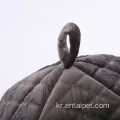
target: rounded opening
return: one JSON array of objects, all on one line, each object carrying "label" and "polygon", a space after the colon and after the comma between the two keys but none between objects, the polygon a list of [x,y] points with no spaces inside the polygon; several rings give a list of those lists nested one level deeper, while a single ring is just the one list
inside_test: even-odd
[{"label": "rounded opening", "polygon": [[69,38],[70,38],[68,34],[66,38],[68,50],[70,51],[70,43]]}]

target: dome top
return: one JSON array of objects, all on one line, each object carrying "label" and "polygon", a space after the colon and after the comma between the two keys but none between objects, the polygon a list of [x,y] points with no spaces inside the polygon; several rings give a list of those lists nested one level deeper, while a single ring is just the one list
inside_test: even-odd
[{"label": "dome top", "polygon": [[[0,101],[0,120],[119,120],[120,118],[120,57],[112,55],[101,54],[97,55],[88,55],[76,57],[79,51],[80,39],[80,31],[77,25],[73,23],[68,23],[63,28],[58,39],[58,50],[60,61],[48,66],[44,67],[21,80],[8,89],[3,96]],[[70,52],[68,49],[66,42],[66,37],[67,33],[70,37]],[[89,107],[85,107],[86,104]],[[97,107],[94,106],[97,105]]]}]

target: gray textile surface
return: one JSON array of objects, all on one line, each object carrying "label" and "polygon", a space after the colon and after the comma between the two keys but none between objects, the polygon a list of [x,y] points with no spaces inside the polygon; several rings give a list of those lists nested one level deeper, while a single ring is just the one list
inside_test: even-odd
[{"label": "gray textile surface", "polygon": [[[81,56],[76,58],[74,63],[69,69],[65,69],[60,62],[46,67],[35,72],[17,83],[7,90],[0,102],[0,120],[120,120],[120,57],[115,56],[111,55],[99,54],[101,55],[93,55]],[[86,104],[90,103],[95,104],[109,104],[109,108],[87,108],[83,109],[77,108],[57,108],[55,103],[64,105],[69,104],[75,103],[76,104],[82,103]]]}]

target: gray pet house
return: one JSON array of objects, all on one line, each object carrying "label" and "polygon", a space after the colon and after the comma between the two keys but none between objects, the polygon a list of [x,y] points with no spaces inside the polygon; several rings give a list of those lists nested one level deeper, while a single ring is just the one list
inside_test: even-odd
[{"label": "gray pet house", "polygon": [[[0,120],[120,120],[120,57],[115,57],[117,56],[103,54],[97,55],[89,55],[76,57],[79,51],[80,39],[81,34],[78,26],[73,23],[67,23],[63,28],[59,36],[58,41],[58,50],[60,61],[54,64],[45,67],[33,73],[27,77],[17,83],[7,90],[1,99],[0,104]],[[66,44],[66,36],[69,35],[70,39],[69,38],[70,44],[70,51]],[[104,106],[107,105],[107,107]]]}]

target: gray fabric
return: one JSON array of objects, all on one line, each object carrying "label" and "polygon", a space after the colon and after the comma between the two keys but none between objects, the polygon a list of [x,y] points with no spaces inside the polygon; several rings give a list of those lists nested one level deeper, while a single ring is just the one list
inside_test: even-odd
[{"label": "gray fabric", "polygon": [[[120,120],[120,58],[112,55],[105,55],[90,55],[77,57],[72,67],[68,69],[64,69],[62,65],[59,61],[57,63],[39,70],[36,72],[30,75],[14,85],[5,93],[0,102],[0,120]],[[78,105],[81,101],[82,103],[103,104],[110,104],[110,108],[98,108],[94,109],[92,108],[88,109],[88,108],[84,109],[76,108],[56,108],[56,103],[67,104],[78,103]]]},{"label": "gray fabric", "polygon": [[[77,57],[79,51],[80,41],[81,35],[79,27],[75,24],[73,23],[69,23],[65,25],[62,29],[58,38],[58,53],[59,57],[62,62],[64,66],[64,68],[68,69],[69,68],[73,65],[74,62],[76,57]],[[67,42],[66,39],[67,35],[69,35],[70,49],[68,50]]]}]

